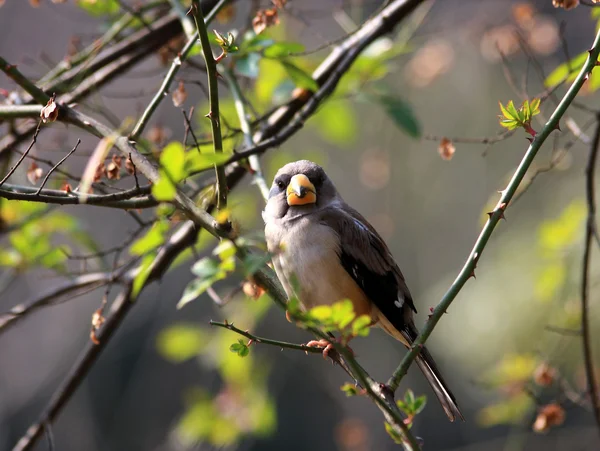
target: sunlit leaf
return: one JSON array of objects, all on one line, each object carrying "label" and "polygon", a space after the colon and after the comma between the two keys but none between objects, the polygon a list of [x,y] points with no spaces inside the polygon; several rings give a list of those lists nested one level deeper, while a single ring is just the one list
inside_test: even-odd
[{"label": "sunlit leaf", "polygon": [[164,358],[178,364],[195,356],[200,352],[207,340],[206,333],[196,325],[190,324],[178,324],[169,327],[161,331],[157,338],[157,350]]},{"label": "sunlit leaf", "polygon": [[130,248],[131,254],[140,256],[164,244],[169,226],[167,221],[162,220],[154,223],[145,235],[134,242]]},{"label": "sunlit leaf", "polygon": [[552,87],[564,81],[570,82],[574,80],[577,74],[583,66],[589,54],[587,51],[579,54],[573,58],[568,62],[562,64],[557,67],[549,74],[544,83],[548,87]]},{"label": "sunlit leaf", "polygon": [[358,389],[356,385],[354,384],[348,383],[343,384],[340,389],[345,393],[347,397],[350,397],[358,395]]},{"label": "sunlit leaf", "polygon": [[292,63],[288,60],[282,60],[281,64],[287,74],[296,85],[296,86],[315,92],[317,91],[319,87],[317,82],[313,79],[311,75],[302,69],[298,66]]},{"label": "sunlit leaf", "polygon": [[304,51],[305,49],[304,45],[296,42],[278,42],[268,47],[263,51],[263,55],[268,58],[281,58],[286,57],[293,53],[299,53]]},{"label": "sunlit leaf", "polygon": [[152,268],[152,264],[156,256],[154,253],[149,253],[144,256],[138,268],[138,272],[135,277],[133,281],[132,290],[132,298],[135,299],[141,291],[145,284],[150,274]]},{"label": "sunlit leaf", "polygon": [[115,14],[119,12],[120,8],[119,1],[117,0],[77,0],[77,4],[83,9],[92,15],[97,16],[105,15],[110,14]]},{"label": "sunlit leaf", "polygon": [[214,153],[211,148],[209,151],[200,153],[193,150],[187,153],[185,159],[185,167],[186,173],[190,173],[202,171],[224,163],[232,157],[233,153]]}]

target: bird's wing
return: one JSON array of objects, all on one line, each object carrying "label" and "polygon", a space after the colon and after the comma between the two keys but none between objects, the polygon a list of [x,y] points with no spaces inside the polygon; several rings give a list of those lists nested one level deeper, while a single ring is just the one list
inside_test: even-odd
[{"label": "bird's wing", "polygon": [[398,331],[402,331],[407,327],[406,318],[411,314],[410,310],[416,312],[412,298],[403,276],[384,241],[373,227],[357,211],[346,205],[342,207],[331,207],[321,211],[320,221],[330,227],[339,235],[341,244],[339,254],[340,260],[343,267],[380,311],[392,324]]}]

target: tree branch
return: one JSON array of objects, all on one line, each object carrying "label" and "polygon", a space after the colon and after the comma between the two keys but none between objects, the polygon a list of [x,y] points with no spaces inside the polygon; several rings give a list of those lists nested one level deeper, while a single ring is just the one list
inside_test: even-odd
[{"label": "tree branch", "polygon": [[[181,51],[174,59],[169,70],[164,78],[162,83],[159,89],[146,108],[139,119],[129,137],[134,141],[138,140],[151,117],[158,107],[163,98],[167,95],[170,86],[173,80],[192,49],[196,43],[199,35],[196,33],[190,37]],[[220,0],[207,16],[206,21],[207,24],[211,22],[218,12],[228,0]]]},{"label": "tree branch", "polygon": [[11,326],[13,326],[27,315],[36,310],[43,307],[61,302],[67,296],[78,296],[104,285],[114,279],[115,274],[111,273],[93,273],[79,276],[68,282],[52,289],[42,295],[25,302],[20,303],[7,312],[0,315],[0,333],[4,333]]},{"label": "tree branch", "polygon": [[[215,153],[223,153],[223,148],[220,119],[219,104],[217,64],[213,55],[211,48],[207,30],[207,23],[204,19],[202,9],[199,0],[192,0],[192,12],[197,29],[197,32],[201,42],[202,50],[205,61],[209,87],[209,96],[210,110],[207,115],[210,120],[213,140],[213,144]],[[225,174],[224,170],[222,166],[215,166],[217,178],[217,206],[218,210],[224,210],[227,206],[227,190]]]},{"label": "tree branch", "polygon": [[595,171],[600,141],[600,115],[597,115],[597,121],[593,139],[590,147],[588,160],[585,172],[586,178],[586,198],[588,215],[586,220],[584,249],[582,267],[581,296],[581,328],[585,371],[587,382],[587,390],[595,419],[598,432],[600,433],[600,399],[598,395],[598,389],[595,372],[595,366],[593,361],[592,342],[589,318],[589,282],[593,239],[597,230],[596,219]]},{"label": "tree branch", "polygon": [[245,337],[255,342],[275,346],[283,349],[284,348],[302,351],[309,353],[322,354],[324,348],[316,347],[310,347],[304,344],[297,344],[281,341],[264,338],[256,336],[248,332],[235,327],[233,323],[223,323],[210,320],[209,325],[227,329]]},{"label": "tree branch", "polygon": [[394,392],[410,366],[433,331],[438,322],[469,279],[474,276],[475,268],[497,224],[504,216],[504,212],[512,199],[541,146],[552,132],[557,129],[560,120],[582,87],[594,68],[600,52],[600,30],[596,36],[592,47],[585,63],[571,86],[544,126],[532,141],[516,171],[507,186],[501,193],[501,197],[497,205],[489,215],[489,218],[482,230],[467,260],[456,279],[435,308],[413,345],[387,383]]},{"label": "tree branch", "polygon": [[[229,86],[244,137],[244,144],[245,148],[250,148],[254,146],[254,140],[252,134],[252,130],[246,112],[244,97],[237,80],[232,70],[228,68],[224,68],[223,75]],[[264,177],[258,156],[252,154],[249,158],[249,163],[255,183],[259,188],[264,200],[267,201],[269,197],[269,189]]]},{"label": "tree branch", "polygon": [[77,205],[82,204],[122,209],[135,209],[155,207],[158,203],[154,198],[149,195],[150,191],[150,186],[138,187],[115,193],[99,195],[87,194],[84,201],[77,192],[68,192],[60,190],[48,189],[39,190],[38,188],[19,185],[4,184],[0,190],[0,198],[43,203],[49,204],[72,205]]}]

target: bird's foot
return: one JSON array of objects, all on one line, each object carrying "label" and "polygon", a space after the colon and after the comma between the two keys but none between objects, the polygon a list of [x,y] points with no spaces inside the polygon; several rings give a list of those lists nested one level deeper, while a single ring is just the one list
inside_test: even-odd
[{"label": "bird's foot", "polygon": [[[329,354],[332,350],[335,351],[333,344],[329,340],[325,339],[321,339],[319,340],[313,340],[309,341],[306,345],[308,347],[316,347],[323,348],[323,358],[326,359],[329,357]],[[347,344],[346,347],[350,352],[350,353],[354,355],[353,351]],[[335,341],[338,343],[343,344],[340,338],[336,338]]]}]

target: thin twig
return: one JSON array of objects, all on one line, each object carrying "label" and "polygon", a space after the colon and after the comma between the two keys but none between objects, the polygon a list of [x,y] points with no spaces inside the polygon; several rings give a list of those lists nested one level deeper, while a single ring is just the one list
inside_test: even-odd
[{"label": "thin twig", "polygon": [[35,101],[40,104],[45,105],[51,97],[39,88],[19,71],[16,65],[11,65],[0,56],[0,70],[2,71],[29,94],[30,94]]},{"label": "thin twig", "polygon": [[[159,89],[140,117],[129,137],[134,141],[137,141],[141,135],[145,127],[162,100],[166,95],[173,80],[192,49],[196,43],[198,36],[196,32],[188,40],[185,45],[180,54],[175,57],[172,64]],[[205,19],[208,24],[216,15],[222,6],[224,6],[227,0],[220,0],[218,4],[212,9]]]},{"label": "thin twig", "polygon": [[282,341],[274,340],[256,336],[250,333],[246,330],[242,330],[238,328],[232,323],[224,322],[226,323],[217,322],[212,320],[208,323],[212,326],[216,326],[230,330],[251,340],[254,342],[259,343],[266,344],[278,347],[282,349],[284,348],[302,351],[309,353],[322,354],[324,348],[318,347],[310,347],[304,344],[296,344]]},{"label": "thin twig", "polygon": [[86,204],[91,205],[129,210],[130,209],[139,209],[155,207],[158,203],[150,194],[150,186],[138,187],[114,193],[99,195],[89,194],[84,198],[76,192],[69,192],[60,190],[48,189],[44,189],[38,193],[38,189],[34,187],[8,184],[4,184],[3,188],[0,191],[0,198],[36,202],[49,204],[72,205]]},{"label": "thin twig", "polygon": [[526,174],[540,148],[548,137],[556,128],[560,119],[565,113],[594,68],[600,52],[600,30],[596,36],[585,63],[571,86],[545,125],[532,141],[516,171],[507,186],[502,192],[499,202],[490,215],[477,240],[468,258],[456,279],[435,308],[413,345],[387,383],[392,390],[396,390],[401,380],[440,320],[443,315],[469,279],[474,276],[475,268],[497,224],[504,216],[504,212]]},{"label": "thin twig", "polygon": [[[223,76],[229,85],[240,124],[243,133],[245,148],[251,148],[254,144],[254,140],[252,134],[252,130],[247,115],[245,106],[246,102],[241,90],[238,82],[232,70],[226,67],[223,71]],[[262,171],[259,158],[256,154],[249,157],[249,162],[255,183],[259,188],[265,202],[269,199],[269,189]]]},{"label": "thin twig", "polygon": [[589,320],[589,281],[591,261],[592,244],[595,230],[597,230],[596,219],[595,169],[600,142],[600,116],[598,114],[596,128],[590,149],[588,160],[585,172],[586,176],[586,199],[588,212],[585,230],[585,240],[582,267],[581,296],[581,326],[584,361],[587,383],[587,389],[595,419],[598,432],[600,435],[600,400],[598,396],[598,390],[593,359],[591,331]]},{"label": "thin twig", "polygon": [[[35,195],[39,195],[43,189],[49,178],[54,171],[68,158],[75,152],[82,140],[78,139],[76,144],[70,152],[66,155],[48,171],[39,188],[36,192]],[[1,187],[1,182],[0,185]]]},{"label": "thin twig", "polygon": [[27,149],[23,153],[16,163],[11,168],[6,175],[0,182],[0,187],[5,183],[7,179],[11,176],[23,161],[36,142],[41,128],[42,122],[41,118],[39,121],[31,142]]},{"label": "thin twig", "polygon": [[[217,65],[211,49],[210,43],[207,30],[207,23],[204,19],[201,5],[199,0],[192,0],[192,5],[191,9],[197,29],[197,32],[201,42],[202,50],[206,65],[209,89],[209,99],[210,109],[207,116],[210,120],[213,140],[214,153],[223,153],[223,148],[221,128],[221,119],[219,109],[218,78]],[[223,166],[215,166],[217,178],[217,206],[218,210],[224,210],[227,206],[227,190],[225,172]]]}]

